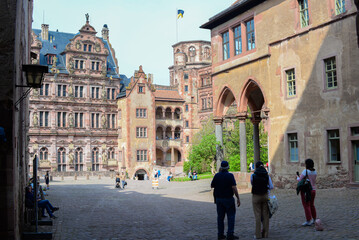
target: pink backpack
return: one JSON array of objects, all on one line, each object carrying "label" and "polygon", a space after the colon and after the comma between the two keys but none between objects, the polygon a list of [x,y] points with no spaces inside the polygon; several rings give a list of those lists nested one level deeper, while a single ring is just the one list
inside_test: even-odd
[{"label": "pink backpack", "polygon": [[324,230],[323,225],[320,219],[316,219],[315,222],[315,230],[318,231],[323,231]]}]

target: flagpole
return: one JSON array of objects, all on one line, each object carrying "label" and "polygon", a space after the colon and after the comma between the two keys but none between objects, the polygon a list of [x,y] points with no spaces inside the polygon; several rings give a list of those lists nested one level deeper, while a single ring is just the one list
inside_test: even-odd
[{"label": "flagpole", "polygon": [[176,18],[176,43],[178,43],[178,10],[176,7],[176,16],[175,14]]}]

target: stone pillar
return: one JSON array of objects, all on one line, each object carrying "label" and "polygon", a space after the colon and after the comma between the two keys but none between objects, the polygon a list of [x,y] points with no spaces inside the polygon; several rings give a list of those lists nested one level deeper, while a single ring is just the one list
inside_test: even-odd
[{"label": "stone pillar", "polygon": [[254,151],[254,163],[260,161],[260,150],[259,133],[259,124],[260,120],[256,119],[254,119],[252,120],[253,126],[253,133]]},{"label": "stone pillar", "polygon": [[245,121],[247,116],[247,113],[245,112],[238,114],[240,135],[240,160],[241,172],[247,172],[247,153],[246,149],[247,145],[246,140],[246,125]]},{"label": "stone pillar", "polygon": [[172,139],[174,140],[175,131],[176,130],[172,129]]},{"label": "stone pillar", "polygon": [[174,148],[172,146],[171,148],[171,166],[175,166],[174,152]]},{"label": "stone pillar", "polygon": [[162,111],[163,119],[165,119],[165,111]]},{"label": "stone pillar", "polygon": [[171,115],[172,120],[174,120],[174,110],[173,112],[172,110]]},{"label": "stone pillar", "polygon": [[221,144],[217,145],[216,146],[216,170],[218,171],[220,167],[221,161],[223,161],[224,158],[223,153],[223,131],[222,127],[223,119],[222,117],[215,117],[214,120],[215,125],[215,129],[216,141],[217,141]]},{"label": "stone pillar", "polygon": [[163,134],[162,135],[164,136],[162,136],[164,140],[165,138],[166,131],[162,129],[163,130]]}]

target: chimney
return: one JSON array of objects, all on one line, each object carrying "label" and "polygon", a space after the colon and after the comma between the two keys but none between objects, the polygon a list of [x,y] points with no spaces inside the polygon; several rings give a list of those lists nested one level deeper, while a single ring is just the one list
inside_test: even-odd
[{"label": "chimney", "polygon": [[42,24],[41,27],[41,36],[42,40],[49,40],[49,25],[47,24]]},{"label": "chimney", "polygon": [[108,41],[109,39],[109,30],[107,24],[104,24],[103,28],[102,29],[102,36],[104,40]]}]

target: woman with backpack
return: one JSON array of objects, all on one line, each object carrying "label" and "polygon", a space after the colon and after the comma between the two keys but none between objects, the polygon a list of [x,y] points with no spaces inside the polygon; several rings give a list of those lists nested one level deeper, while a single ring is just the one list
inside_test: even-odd
[{"label": "woman with backpack", "polygon": [[301,176],[297,176],[297,181],[299,182],[305,179],[304,184],[305,184],[309,185],[309,189],[311,188],[309,195],[304,192],[307,187],[301,188],[304,189],[300,191],[302,204],[304,209],[306,220],[307,221],[302,224],[302,226],[310,226],[314,224],[317,216],[316,215],[316,209],[314,205],[314,202],[316,194],[316,181],[317,173],[315,169],[314,168],[314,161],[311,159],[306,159],[305,162],[306,169],[299,175]]},{"label": "woman with backpack", "polygon": [[[271,179],[267,171],[264,167],[264,165],[261,161],[257,161],[255,165],[256,168],[254,172],[251,176],[252,192],[252,202],[255,219],[255,239],[266,238],[268,237],[269,227],[269,219],[268,198],[269,190],[273,188],[273,184]],[[263,224],[263,230],[261,228]]]}]

